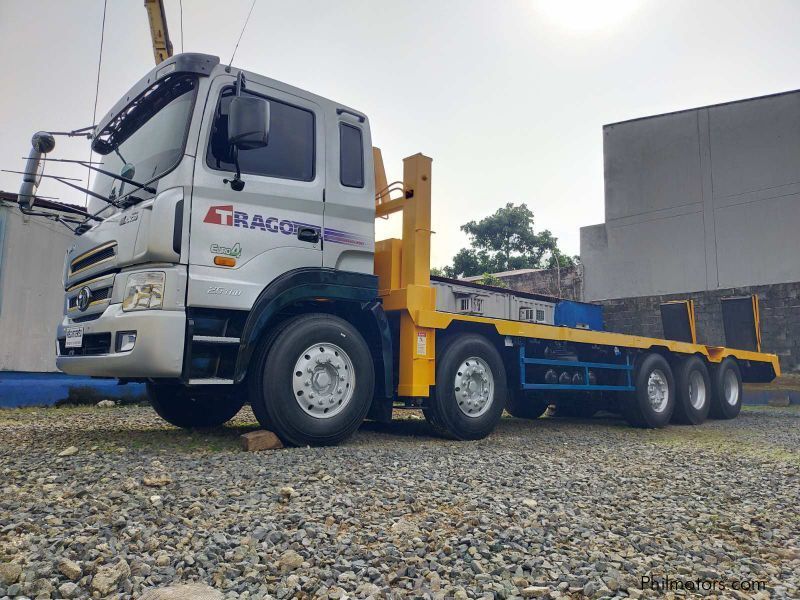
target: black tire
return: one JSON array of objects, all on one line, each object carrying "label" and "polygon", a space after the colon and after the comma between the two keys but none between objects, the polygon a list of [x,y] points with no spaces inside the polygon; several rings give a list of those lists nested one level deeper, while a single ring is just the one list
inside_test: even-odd
[{"label": "black tire", "polygon": [[237,387],[232,389],[224,390],[224,386],[217,386],[213,389],[203,388],[192,388],[179,384],[161,384],[147,383],[147,391],[151,404],[158,415],[172,425],[183,428],[205,428],[218,427],[231,419],[241,410],[247,399],[245,391]]},{"label": "black tire", "polygon": [[[675,395],[675,384],[673,374],[669,364],[665,358],[659,354],[651,353],[646,355],[639,361],[634,379],[635,391],[624,403],[624,414],[627,421],[635,427],[648,428],[658,428],[666,426],[669,422],[673,414],[676,402]],[[658,382],[666,388],[661,391],[666,394],[663,402],[663,406],[655,407],[648,394],[648,385],[651,375],[658,378]]]},{"label": "black tire", "polygon": [[[295,317],[284,323],[271,342],[258,353],[258,363],[254,364],[250,379],[250,400],[257,418],[262,426],[270,428],[288,445],[301,446],[305,445],[322,446],[336,444],[353,434],[364,420],[372,400],[374,388],[374,367],[368,346],[358,331],[346,321],[334,315],[315,313]],[[334,372],[354,381],[348,400],[347,389],[342,388],[343,397],[337,402],[339,391],[333,382],[329,392],[320,393],[326,403],[324,407],[317,406],[318,399],[308,394],[304,398],[309,400],[308,409],[302,408],[298,399],[303,397],[303,388],[295,395],[295,378],[304,378],[305,371],[295,371],[296,364],[305,358],[314,364],[310,349],[318,344],[322,359],[332,359]],[[326,370],[325,381],[334,381]],[[350,360],[353,375],[349,375],[350,369],[345,358]],[[325,416],[328,410],[333,411],[332,416]],[[318,374],[315,370],[309,381]]]},{"label": "black tire", "polygon": [[[500,355],[495,347],[484,337],[476,334],[465,334],[452,338],[437,355],[436,378],[435,389],[429,400],[429,407],[424,412],[429,422],[437,432],[451,438],[462,440],[471,440],[482,439],[491,433],[501,418],[506,402],[507,394],[505,369]],[[489,370],[493,387],[485,409],[475,408],[476,416],[468,416],[466,412],[470,407],[460,408],[457,393],[455,379],[462,372],[458,369],[472,358],[479,358],[484,364],[467,365],[468,369]]]},{"label": "black tire", "polygon": [[697,356],[691,356],[681,360],[675,371],[676,397],[676,403],[672,421],[678,423],[692,425],[698,425],[704,422],[708,416],[711,404],[712,389],[708,370],[703,360]]},{"label": "black tire", "polygon": [[517,389],[509,389],[506,407],[506,411],[514,417],[525,419],[536,419],[542,416],[547,410],[550,404],[550,395],[537,390],[532,390],[528,391]]},{"label": "black tire", "polygon": [[711,379],[711,393],[710,416],[716,419],[735,419],[741,410],[743,395],[742,377],[738,362],[734,359],[728,356],[717,366],[712,368]]},{"label": "black tire", "polygon": [[[259,381],[260,377],[261,365],[265,365],[266,357],[276,338],[285,328],[291,319],[287,320],[277,324],[271,328],[259,345],[250,362],[251,367],[248,371],[247,382],[248,380],[248,394],[250,398],[257,397],[262,394]],[[264,402],[251,402],[251,408],[258,421],[262,428],[273,431],[274,427],[266,410],[266,406]]]}]

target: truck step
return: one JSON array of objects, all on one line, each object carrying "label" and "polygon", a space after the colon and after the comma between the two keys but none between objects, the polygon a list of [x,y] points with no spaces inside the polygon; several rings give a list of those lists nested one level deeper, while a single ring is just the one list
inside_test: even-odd
[{"label": "truck step", "polygon": [[240,337],[209,336],[203,335],[195,335],[191,338],[193,342],[198,342],[216,344],[240,344]]},{"label": "truck step", "polygon": [[194,378],[189,380],[189,385],[230,385],[234,384],[234,379],[218,378]]}]

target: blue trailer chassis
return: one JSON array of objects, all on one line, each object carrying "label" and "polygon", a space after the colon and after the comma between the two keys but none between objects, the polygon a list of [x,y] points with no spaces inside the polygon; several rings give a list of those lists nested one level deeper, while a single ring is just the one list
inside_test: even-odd
[{"label": "blue trailer chassis", "polygon": [[[525,343],[519,346],[519,361],[520,387],[524,390],[544,390],[605,391],[635,391],[632,380],[633,365],[631,364],[629,356],[626,355],[624,364],[589,362],[532,358],[526,358]],[[562,366],[578,369],[583,369],[583,384],[564,384],[530,383],[526,382],[526,365]],[[589,369],[625,371],[627,385],[598,385],[589,383]]]}]

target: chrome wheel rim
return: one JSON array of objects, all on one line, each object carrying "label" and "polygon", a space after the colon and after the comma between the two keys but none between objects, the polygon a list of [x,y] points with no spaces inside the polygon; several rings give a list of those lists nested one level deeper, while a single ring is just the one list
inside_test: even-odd
[{"label": "chrome wheel rim", "polygon": [[324,419],[333,417],[341,412],[352,399],[356,383],[352,360],[341,347],[330,343],[319,343],[308,347],[297,359],[292,375],[294,397],[303,411],[312,417]]},{"label": "chrome wheel rim", "polygon": [[739,397],[739,390],[738,379],[735,372],[731,369],[727,369],[723,378],[723,389],[725,400],[729,405],[734,406],[738,403]]},{"label": "chrome wheel rim", "polygon": [[706,384],[701,372],[697,370],[693,370],[689,376],[689,400],[692,407],[696,410],[701,410],[707,402],[707,391]]},{"label": "chrome wheel rim", "polygon": [[463,361],[457,370],[454,380],[454,392],[459,410],[468,417],[473,418],[479,417],[486,413],[493,403],[495,386],[493,374],[487,362],[479,357],[469,357]]},{"label": "chrome wheel rim", "polygon": [[663,412],[667,408],[669,401],[669,389],[666,376],[660,369],[654,369],[649,375],[647,383],[647,393],[648,399],[654,412],[659,413]]}]

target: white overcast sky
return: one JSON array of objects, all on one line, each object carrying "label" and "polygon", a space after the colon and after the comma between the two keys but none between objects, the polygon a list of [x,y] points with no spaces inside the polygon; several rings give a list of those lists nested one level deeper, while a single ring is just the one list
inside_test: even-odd
[{"label": "white overcast sky", "polygon": [[[420,151],[434,158],[433,265],[443,265],[467,242],[458,225],[489,214],[506,202],[525,202],[535,211],[537,228],[552,229],[567,253],[579,253],[579,227],[603,221],[602,125],[636,117],[800,88],[800,0],[339,0],[258,0],[235,64],[355,107],[370,115],[374,143],[382,148],[390,178],[401,178],[401,158]],[[91,123],[103,5],[102,0],[0,0],[0,53],[4,64],[0,94],[0,168],[21,169],[32,131],[74,129]],[[109,0],[98,110],[100,116],[154,64],[143,0]],[[184,50],[215,54],[228,61],[251,0],[183,0]],[[181,51],[179,0],[166,0],[169,30],[176,52]],[[58,139],[57,157],[85,158],[88,147],[86,141]],[[51,182],[40,187],[41,194],[81,203],[83,195]],[[0,172],[0,190],[17,191],[19,176]],[[73,173],[64,167],[49,172]]]}]

